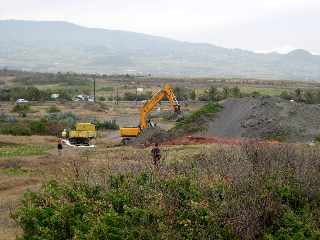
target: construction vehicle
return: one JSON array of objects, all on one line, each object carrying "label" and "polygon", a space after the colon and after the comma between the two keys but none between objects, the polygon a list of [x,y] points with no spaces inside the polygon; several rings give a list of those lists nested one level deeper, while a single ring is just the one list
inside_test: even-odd
[{"label": "construction vehicle", "polygon": [[128,127],[120,128],[120,135],[123,139],[122,140],[124,144],[127,144],[130,139],[138,137],[143,131],[144,129],[155,126],[152,120],[148,119],[147,117],[149,112],[153,110],[156,106],[156,105],[162,101],[165,96],[168,100],[170,105],[173,109],[175,113],[179,115],[181,114],[180,105],[175,96],[172,87],[168,84],[166,84],[163,89],[154,94],[152,98],[145,103],[140,112],[140,123],[138,127]]},{"label": "construction vehicle", "polygon": [[91,140],[96,138],[97,136],[96,128],[94,124],[88,123],[77,123],[74,130],[69,130],[69,131],[65,129],[62,133],[62,137],[64,138],[64,142],[68,145],[76,146],[80,147],[81,146],[91,146],[90,143]]}]

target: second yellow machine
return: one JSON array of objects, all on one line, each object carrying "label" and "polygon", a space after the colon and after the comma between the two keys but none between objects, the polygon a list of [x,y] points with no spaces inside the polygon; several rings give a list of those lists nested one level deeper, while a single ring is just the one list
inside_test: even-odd
[{"label": "second yellow machine", "polygon": [[120,134],[123,139],[123,141],[125,144],[131,139],[129,138],[134,138],[140,135],[144,129],[148,128],[149,127],[154,127],[154,125],[152,121],[148,120],[147,116],[150,111],[159,103],[164,99],[165,96],[168,99],[170,106],[175,110],[173,111],[179,115],[181,114],[180,105],[175,96],[172,87],[168,84],[166,84],[162,90],[153,95],[153,97],[145,103],[140,112],[140,123],[138,127],[128,127],[120,128]]}]

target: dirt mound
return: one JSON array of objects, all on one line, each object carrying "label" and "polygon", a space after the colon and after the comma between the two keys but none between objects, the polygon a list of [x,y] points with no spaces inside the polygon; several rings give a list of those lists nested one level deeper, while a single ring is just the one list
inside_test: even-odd
[{"label": "dirt mound", "polygon": [[294,142],[308,142],[313,140],[320,132],[320,106],[287,101],[277,97],[248,97],[237,99],[228,99],[222,103],[223,108],[216,116],[213,120],[209,122],[207,131],[198,135],[209,137],[226,137],[275,139],[276,140]]},{"label": "dirt mound", "polygon": [[142,133],[131,143],[136,144],[140,144],[149,145],[155,143],[160,143],[168,140],[171,138],[169,133],[165,130],[158,127],[154,127],[156,128],[150,128],[144,129]]}]

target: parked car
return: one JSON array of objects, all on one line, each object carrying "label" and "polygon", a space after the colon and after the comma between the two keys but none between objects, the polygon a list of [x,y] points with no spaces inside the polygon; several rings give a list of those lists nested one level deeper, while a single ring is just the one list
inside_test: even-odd
[{"label": "parked car", "polygon": [[16,102],[16,104],[29,103],[29,101],[24,99],[17,99]]}]

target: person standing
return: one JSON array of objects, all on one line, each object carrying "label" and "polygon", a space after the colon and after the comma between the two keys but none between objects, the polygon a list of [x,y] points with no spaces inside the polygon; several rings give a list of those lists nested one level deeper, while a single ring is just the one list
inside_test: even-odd
[{"label": "person standing", "polygon": [[159,147],[158,143],[155,143],[154,147],[152,148],[151,152],[153,159],[153,164],[157,167],[159,166],[161,157],[161,151]]},{"label": "person standing", "polygon": [[59,156],[61,156],[63,148],[62,141],[62,140],[60,137],[58,140],[57,150],[58,149]]}]

